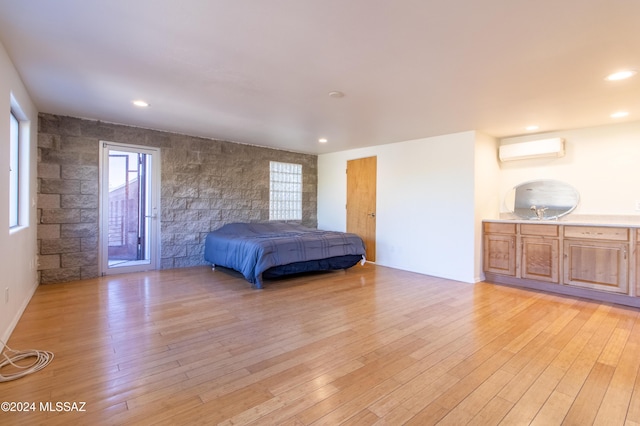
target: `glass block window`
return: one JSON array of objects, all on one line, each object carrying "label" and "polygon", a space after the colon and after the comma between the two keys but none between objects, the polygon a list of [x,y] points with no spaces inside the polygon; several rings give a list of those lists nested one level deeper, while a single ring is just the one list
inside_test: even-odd
[{"label": "glass block window", "polygon": [[302,220],[302,164],[285,163],[270,161],[270,197],[269,220]]}]

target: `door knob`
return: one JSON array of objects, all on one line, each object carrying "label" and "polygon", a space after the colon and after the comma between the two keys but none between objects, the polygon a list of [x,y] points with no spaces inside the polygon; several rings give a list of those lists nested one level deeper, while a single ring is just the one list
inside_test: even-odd
[{"label": "door knob", "polygon": [[375,217],[375,213],[369,213],[368,215],[372,217]]}]

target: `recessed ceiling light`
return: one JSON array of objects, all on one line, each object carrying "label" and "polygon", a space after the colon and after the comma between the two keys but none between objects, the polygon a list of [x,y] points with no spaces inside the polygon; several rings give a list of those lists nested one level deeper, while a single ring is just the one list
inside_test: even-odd
[{"label": "recessed ceiling light", "polygon": [[131,102],[136,106],[141,107],[148,107],[149,105],[150,104],[145,101],[141,100],[135,100]]},{"label": "recessed ceiling light", "polygon": [[628,116],[630,114],[626,111],[620,111],[613,113],[609,116],[612,118],[620,118]]},{"label": "recessed ceiling light", "polygon": [[327,143],[328,141],[328,139],[326,138],[322,138],[318,139],[318,142],[321,143]]},{"label": "recessed ceiling light", "polygon": [[331,91],[330,93],[329,91],[329,96],[333,98],[341,98],[345,96],[346,95],[342,92],[338,91]]},{"label": "recessed ceiling light", "polygon": [[526,131],[534,131],[539,129],[539,126],[537,125],[530,125],[525,128]]},{"label": "recessed ceiling light", "polygon": [[637,73],[637,71],[635,70],[622,70],[624,71],[619,71],[611,74],[606,77],[606,80],[610,81],[614,81],[626,79],[631,77]]}]

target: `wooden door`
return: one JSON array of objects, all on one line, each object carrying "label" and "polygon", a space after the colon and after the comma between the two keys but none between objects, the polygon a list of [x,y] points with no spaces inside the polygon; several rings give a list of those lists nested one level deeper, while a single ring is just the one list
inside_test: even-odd
[{"label": "wooden door", "polygon": [[360,236],[364,241],[366,248],[366,259],[375,263],[376,245],[376,190],[377,156],[347,161],[347,232],[354,233]]}]

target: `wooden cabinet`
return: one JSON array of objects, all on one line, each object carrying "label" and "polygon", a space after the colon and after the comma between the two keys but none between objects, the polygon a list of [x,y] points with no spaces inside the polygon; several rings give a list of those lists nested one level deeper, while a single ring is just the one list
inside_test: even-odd
[{"label": "wooden cabinet", "polygon": [[516,272],[516,224],[490,223],[484,223],[484,239],[483,262],[485,271],[500,274],[515,276]]},{"label": "wooden cabinet", "polygon": [[520,276],[523,278],[555,283],[559,283],[559,262],[560,258],[559,251],[559,234],[557,225],[531,224],[522,224],[520,228],[521,244],[522,249],[520,266]]},{"label": "wooden cabinet", "polygon": [[628,273],[629,265],[629,228],[573,226],[564,226],[564,271],[563,284],[611,292],[627,294],[629,289],[629,277]]},{"label": "wooden cabinet", "polygon": [[506,222],[484,222],[483,257],[484,271],[488,281],[526,287],[640,307],[640,228],[627,226],[587,226],[573,224],[524,222]]},{"label": "wooden cabinet", "polygon": [[640,229],[636,229],[635,242],[635,267],[634,271],[635,285],[635,295],[640,297]]}]

